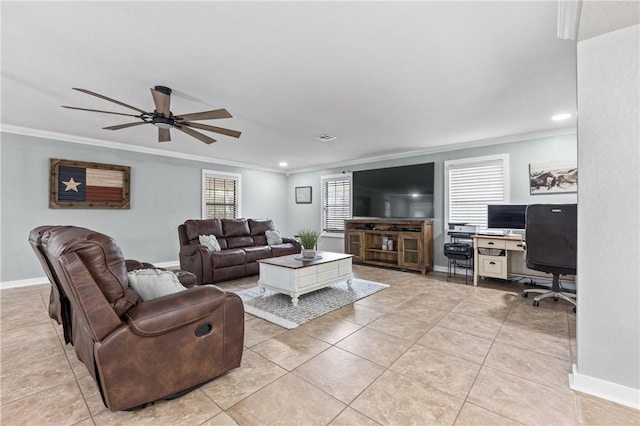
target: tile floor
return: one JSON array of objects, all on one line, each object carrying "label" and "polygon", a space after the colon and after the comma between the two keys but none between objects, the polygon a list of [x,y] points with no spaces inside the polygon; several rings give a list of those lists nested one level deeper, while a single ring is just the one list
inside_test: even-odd
[{"label": "tile floor", "polygon": [[[538,309],[519,295],[524,285],[487,281],[476,287],[447,281],[442,274],[422,275],[355,265],[355,276],[392,285],[387,289],[290,331],[246,314],[245,348],[242,366],[177,400],[159,402],[140,411],[111,413],[104,406],[92,378],[76,358],[72,347],[61,345],[61,327],[47,317],[49,285],[1,290],[0,417],[1,425],[101,425],[106,424],[201,425],[426,425],[438,424],[477,425],[521,424],[536,425],[640,425],[640,412],[569,390],[567,377],[575,356],[575,315],[565,302],[544,301]],[[236,291],[254,285],[256,277],[228,282],[221,287]]]}]

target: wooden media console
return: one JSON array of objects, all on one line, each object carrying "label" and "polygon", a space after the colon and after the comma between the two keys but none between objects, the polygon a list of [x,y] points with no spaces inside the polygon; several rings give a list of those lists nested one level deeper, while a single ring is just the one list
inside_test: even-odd
[{"label": "wooden media console", "polygon": [[433,269],[433,236],[432,221],[411,219],[401,220],[366,219],[345,220],[345,253],[353,255],[352,262],[419,271],[423,274]]}]

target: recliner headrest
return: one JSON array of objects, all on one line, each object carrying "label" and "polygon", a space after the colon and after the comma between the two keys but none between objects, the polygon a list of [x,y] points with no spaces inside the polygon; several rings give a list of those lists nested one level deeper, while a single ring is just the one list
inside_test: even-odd
[{"label": "recliner headrest", "polygon": [[57,227],[45,232],[42,238],[42,244],[50,259],[56,259],[66,253],[75,252],[83,262],[102,291],[109,303],[114,303],[125,296],[128,288],[127,271],[123,255],[119,247],[111,237],[82,227]]}]

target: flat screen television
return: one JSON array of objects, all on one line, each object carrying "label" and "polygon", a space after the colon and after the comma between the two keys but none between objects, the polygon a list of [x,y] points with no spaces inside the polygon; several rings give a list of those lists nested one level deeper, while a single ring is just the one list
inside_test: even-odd
[{"label": "flat screen television", "polygon": [[419,164],[377,169],[358,171],[352,172],[352,190],[353,194],[352,211],[354,217],[391,218],[399,219],[416,218],[434,218],[434,163]]},{"label": "flat screen television", "polygon": [[493,205],[487,205],[487,228],[492,229],[519,230],[524,230],[526,226],[525,215],[527,205],[513,204],[497,204]]}]

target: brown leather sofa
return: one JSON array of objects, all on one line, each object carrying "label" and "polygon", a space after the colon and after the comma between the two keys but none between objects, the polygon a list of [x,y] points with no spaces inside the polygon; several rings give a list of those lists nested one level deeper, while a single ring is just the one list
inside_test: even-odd
[{"label": "brown leather sofa", "polygon": [[[268,219],[239,219],[220,219],[188,220],[178,226],[180,268],[196,275],[198,284],[219,282],[246,276],[259,274],[259,267],[258,260],[268,258],[301,253],[301,244],[295,239],[283,238],[282,244],[272,245],[267,245],[266,231],[275,229],[272,221]],[[199,242],[199,235],[215,235],[221,247],[221,251],[210,251]]]},{"label": "brown leather sofa", "polygon": [[137,408],[160,399],[170,399],[184,394],[240,365],[243,350],[244,312],[242,301],[237,295],[223,291],[215,286],[195,286],[179,292],[145,301],[128,285],[127,264],[117,244],[108,236],[83,228],[67,226],[63,227],[41,227],[33,230],[30,237],[45,270],[56,290],[59,306],[64,307],[60,316],[70,321],[69,336],[79,360],[83,362],[96,382],[106,406],[113,411]]}]

